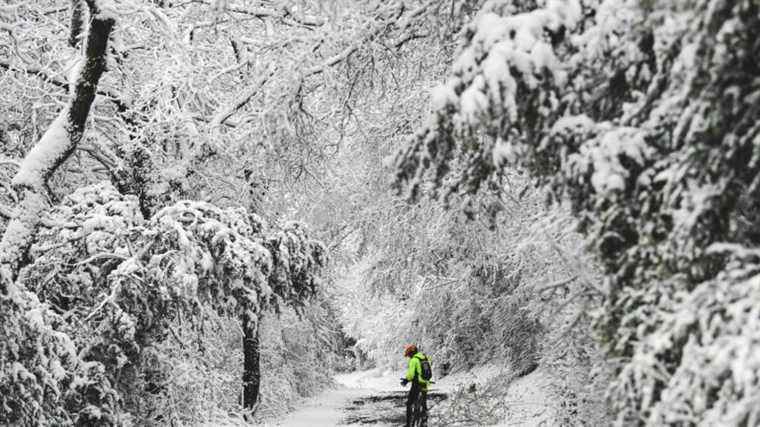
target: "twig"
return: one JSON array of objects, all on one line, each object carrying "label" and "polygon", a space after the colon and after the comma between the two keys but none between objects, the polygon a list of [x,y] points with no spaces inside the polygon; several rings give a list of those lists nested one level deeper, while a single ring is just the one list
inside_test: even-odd
[{"label": "twig", "polygon": [[171,325],[167,325],[167,326],[173,337],[177,342],[180,346],[180,348],[184,350],[187,346],[179,337],[175,330],[174,329]]},{"label": "twig", "polygon": [[578,279],[578,275],[575,275],[570,278],[561,280],[550,285],[537,289],[536,292],[540,294],[546,291],[562,287],[571,283]]},{"label": "twig", "polygon": [[20,161],[6,157],[2,156],[0,158],[0,165],[6,165],[15,166],[16,168],[20,167]]},{"label": "twig", "polygon": [[210,124],[211,127],[217,127],[223,124],[237,111],[248,103],[261,89],[274,74],[277,68],[272,67],[252,85],[239,97],[231,104],[218,113],[212,120]]},{"label": "twig", "polygon": [[112,289],[111,293],[103,300],[101,302],[83,321],[88,321],[108,303],[115,301],[116,296],[121,286],[117,283]]},{"label": "twig", "polygon": [[9,207],[1,205],[0,206],[0,217],[2,217],[8,219],[14,218],[16,216],[16,212]]},{"label": "twig", "polygon": [[90,262],[95,261],[101,259],[118,259],[125,260],[129,259],[125,256],[112,253],[99,253],[101,254],[96,254],[82,261],[72,264],[68,264],[73,266],[77,266],[90,263]]},{"label": "twig", "polygon": [[[52,85],[64,89],[69,90],[69,84],[53,76],[44,70],[32,67],[27,67],[19,68],[8,62],[0,60],[0,67],[9,71],[13,71],[15,70],[38,77]],[[104,97],[113,103],[117,108],[121,112],[129,110],[131,107],[124,102],[115,94],[109,91],[97,90],[96,93]]]}]

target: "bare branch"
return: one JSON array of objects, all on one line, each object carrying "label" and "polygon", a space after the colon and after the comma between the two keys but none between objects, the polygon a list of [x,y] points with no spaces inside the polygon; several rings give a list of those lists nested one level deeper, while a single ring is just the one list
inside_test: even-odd
[{"label": "bare branch", "polygon": [[573,282],[578,279],[578,276],[573,276],[569,278],[561,280],[536,290],[537,293],[542,293],[551,290],[563,287]]}]

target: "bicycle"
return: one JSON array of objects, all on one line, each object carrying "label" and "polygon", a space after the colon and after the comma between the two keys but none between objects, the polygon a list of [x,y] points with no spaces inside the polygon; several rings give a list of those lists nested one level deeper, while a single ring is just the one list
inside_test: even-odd
[{"label": "bicycle", "polygon": [[427,411],[425,399],[426,392],[421,392],[417,396],[412,408],[412,427],[427,427]]},{"label": "bicycle", "polygon": [[[417,395],[415,400],[412,405],[411,418],[411,427],[427,427],[427,417],[428,419],[426,396],[427,398],[427,391],[420,390],[420,391]],[[430,382],[431,384],[434,382]]]}]

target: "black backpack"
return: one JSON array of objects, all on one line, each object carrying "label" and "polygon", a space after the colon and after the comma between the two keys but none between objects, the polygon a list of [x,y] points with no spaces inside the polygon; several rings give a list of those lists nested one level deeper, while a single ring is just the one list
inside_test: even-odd
[{"label": "black backpack", "polygon": [[420,373],[421,379],[425,381],[430,381],[433,375],[432,371],[432,367],[428,357],[423,355],[424,358],[418,358],[420,361],[420,368],[421,366]]}]

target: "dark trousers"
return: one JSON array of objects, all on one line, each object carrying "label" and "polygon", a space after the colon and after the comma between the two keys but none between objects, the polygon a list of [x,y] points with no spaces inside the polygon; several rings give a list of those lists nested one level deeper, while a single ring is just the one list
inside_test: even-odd
[{"label": "dark trousers", "polygon": [[416,381],[412,381],[412,385],[407,397],[406,406],[406,427],[412,427],[413,413],[415,409],[415,403],[419,402],[417,409],[420,413],[417,418],[423,421],[419,425],[423,427],[427,426],[427,391],[422,389]]}]

